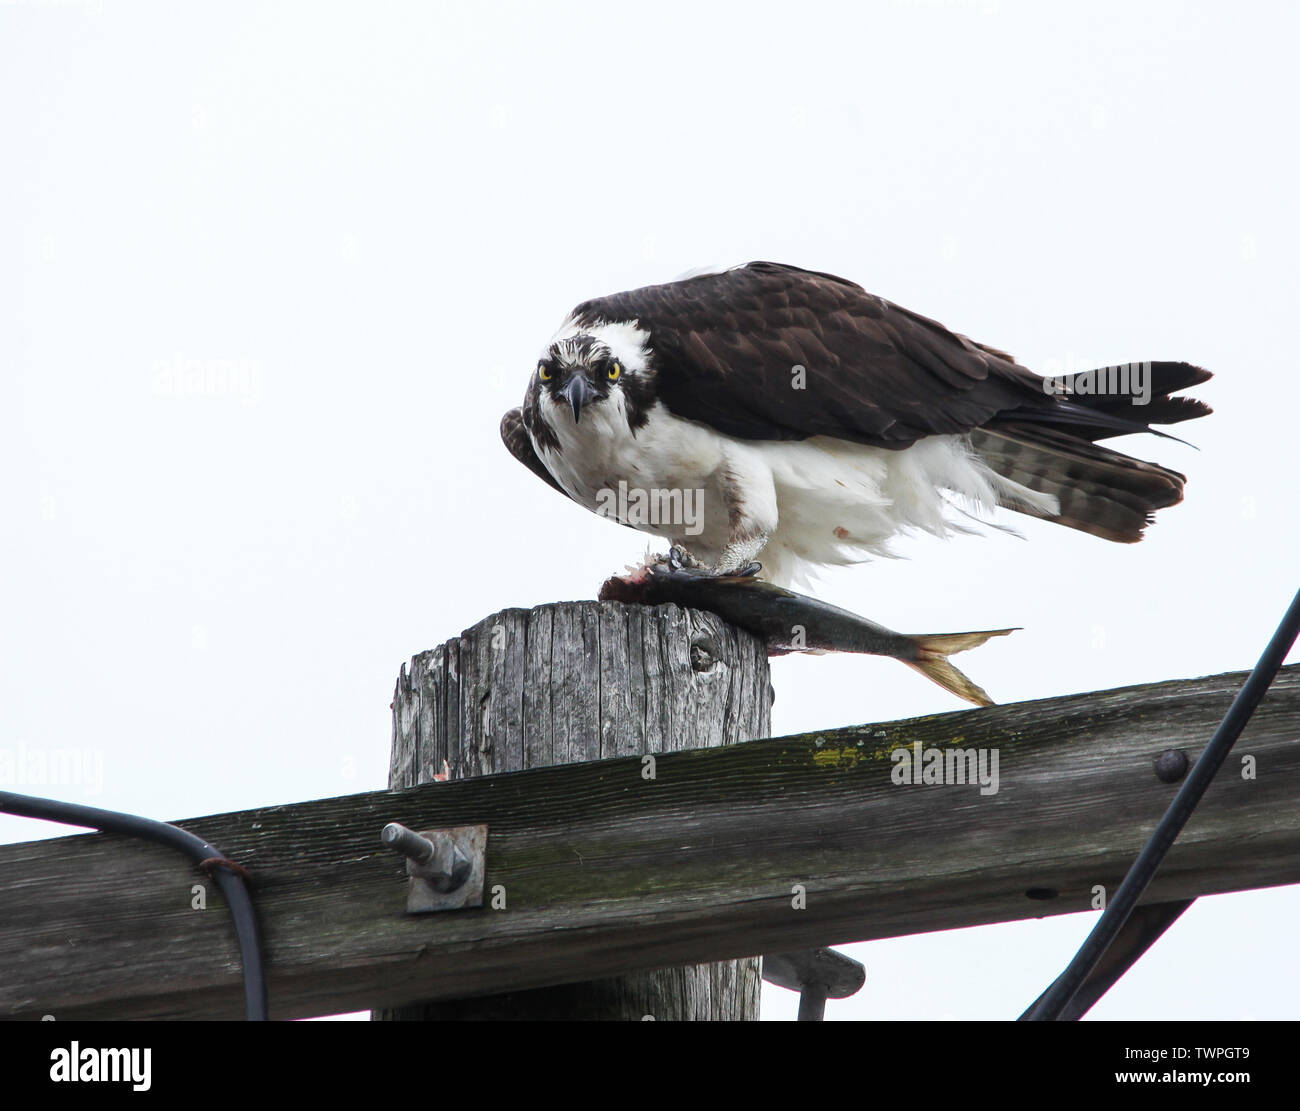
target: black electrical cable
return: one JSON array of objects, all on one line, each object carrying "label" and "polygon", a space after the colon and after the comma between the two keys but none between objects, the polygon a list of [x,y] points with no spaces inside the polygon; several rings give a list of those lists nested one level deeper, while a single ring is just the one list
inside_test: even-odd
[{"label": "black electrical cable", "polygon": [[246,1016],[248,1020],[266,1020],[268,1011],[266,986],[259,934],[253,903],[240,869],[207,841],[174,825],[137,816],[53,800],[0,791],[0,812],[97,829],[153,841],[184,853],[216,878],[230,908],[240,947],[245,989]]},{"label": "black electrical cable", "polygon": [[1058,1019],[1126,922],[1174,842],[1272,682],[1300,632],[1300,592],[1296,594],[1273,637],[1150,838],[1129,871],[1115,895],[1067,968],[1020,1018],[1029,1021],[1050,1021]]}]

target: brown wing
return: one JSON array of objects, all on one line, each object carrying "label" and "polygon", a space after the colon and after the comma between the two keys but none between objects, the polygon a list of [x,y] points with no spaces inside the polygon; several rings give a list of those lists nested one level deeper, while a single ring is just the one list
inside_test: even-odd
[{"label": "brown wing", "polygon": [[626,292],[586,302],[573,312],[579,323],[634,319],[651,335],[657,396],[673,413],[745,439],[797,439],[821,435],[901,449],[928,435],[966,432],[1009,410],[1053,406],[1040,378],[1003,353],[974,342],[839,277],[769,262],[757,262],[725,272]]},{"label": "brown wing", "polygon": [[514,457],[561,494],[568,495],[547,469],[536,453],[524,424],[522,409],[517,407],[505,413],[500,424],[500,434],[505,445]]}]

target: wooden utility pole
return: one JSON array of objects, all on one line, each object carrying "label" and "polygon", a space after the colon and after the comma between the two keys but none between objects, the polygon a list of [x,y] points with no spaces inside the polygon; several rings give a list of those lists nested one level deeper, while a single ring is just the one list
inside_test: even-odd
[{"label": "wooden utility pole", "polygon": [[[768,736],[772,696],[764,643],[711,614],[670,605],[653,607],[585,601],[498,612],[440,647],[416,656],[400,674],[394,699],[390,788],[413,787],[446,772],[450,781],[554,765],[718,746]],[[656,1020],[758,1019],[761,961],[751,957],[550,987],[375,1011],[379,1020],[492,1019]],[[628,775],[626,791],[655,791],[655,766],[652,758]],[[555,799],[557,833],[587,800]],[[584,866],[599,870],[602,859],[593,856]]]}]

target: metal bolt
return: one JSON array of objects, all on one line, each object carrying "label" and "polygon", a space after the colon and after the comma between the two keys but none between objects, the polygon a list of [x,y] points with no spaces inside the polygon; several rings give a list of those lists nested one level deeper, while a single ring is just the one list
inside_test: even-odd
[{"label": "metal bolt", "polygon": [[1166,783],[1174,783],[1180,781],[1186,774],[1189,763],[1188,757],[1182,750],[1172,749],[1163,752],[1155,758],[1154,765],[1155,774],[1162,781]]},{"label": "metal bolt", "polygon": [[435,850],[432,842],[399,823],[388,823],[381,832],[381,840],[383,844],[418,864],[427,862],[432,856]]},{"label": "metal bolt", "polygon": [[804,986],[800,994],[797,1021],[823,1021],[826,1001],[828,993],[825,985],[810,983]]},{"label": "metal bolt", "polygon": [[461,851],[451,836],[434,832],[431,837],[423,836],[398,823],[388,823],[381,832],[381,841],[385,845],[408,859],[408,874],[424,880],[438,892],[447,893],[457,890],[466,882],[472,870],[472,860]]},{"label": "metal bolt", "polygon": [[831,949],[824,948],[763,955],[762,977],[767,981],[800,993],[798,1021],[820,1021],[824,1019],[825,1004],[828,998],[845,998],[860,990],[865,980],[865,970],[862,964]]}]

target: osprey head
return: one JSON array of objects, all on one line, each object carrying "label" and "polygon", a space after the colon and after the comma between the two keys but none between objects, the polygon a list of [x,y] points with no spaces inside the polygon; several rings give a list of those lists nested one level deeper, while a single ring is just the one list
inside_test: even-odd
[{"label": "osprey head", "polygon": [[542,354],[536,372],[540,396],[549,398],[556,408],[571,412],[575,423],[580,423],[583,411],[591,407],[622,401],[623,386],[629,375],[635,374],[637,368],[627,365],[632,361],[621,355],[597,329],[589,331],[577,331],[555,339]]}]

